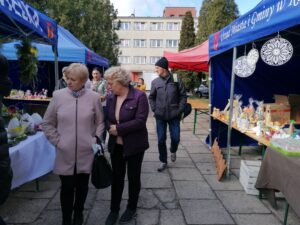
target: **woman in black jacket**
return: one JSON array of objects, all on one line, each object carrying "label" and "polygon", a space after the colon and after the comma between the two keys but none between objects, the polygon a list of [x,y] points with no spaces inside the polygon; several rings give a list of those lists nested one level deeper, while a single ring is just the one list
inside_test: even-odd
[{"label": "woman in black jacket", "polygon": [[[0,204],[3,204],[7,198],[11,188],[12,174],[11,166],[10,165],[9,150],[7,142],[7,134],[4,125],[4,121],[1,115],[2,109],[2,100],[3,96],[8,96],[10,92],[11,87],[11,83],[8,78],[7,76],[8,72],[8,64],[7,60],[4,56],[0,55]],[[1,217],[0,215],[0,224],[5,224]]]}]

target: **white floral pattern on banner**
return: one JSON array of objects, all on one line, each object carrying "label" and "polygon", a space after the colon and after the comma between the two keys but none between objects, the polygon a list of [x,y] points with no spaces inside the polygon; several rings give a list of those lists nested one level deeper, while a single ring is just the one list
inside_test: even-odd
[{"label": "white floral pattern on banner", "polygon": [[257,62],[259,58],[259,52],[256,48],[252,48],[247,55],[247,63],[250,65],[255,65]]},{"label": "white floral pattern on banner", "polygon": [[284,64],[289,61],[292,56],[293,52],[293,47],[291,43],[287,40],[279,37],[277,37],[268,41],[262,46],[261,53],[261,57],[264,62],[269,65],[274,66],[279,66]]},{"label": "white floral pattern on banner", "polygon": [[256,68],[256,64],[252,65],[249,65],[247,62],[247,56],[242,56],[235,60],[234,65],[234,71],[237,76],[244,78],[248,77],[253,74]]}]

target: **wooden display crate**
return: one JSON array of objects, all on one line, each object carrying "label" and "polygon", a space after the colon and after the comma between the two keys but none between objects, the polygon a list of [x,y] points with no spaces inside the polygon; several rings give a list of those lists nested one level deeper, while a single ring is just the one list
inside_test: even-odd
[{"label": "wooden display crate", "polygon": [[257,195],[260,193],[259,192],[255,187],[255,185],[259,171],[261,165],[261,161],[259,161],[241,160],[240,173],[239,180],[243,187],[246,193],[252,195]]}]

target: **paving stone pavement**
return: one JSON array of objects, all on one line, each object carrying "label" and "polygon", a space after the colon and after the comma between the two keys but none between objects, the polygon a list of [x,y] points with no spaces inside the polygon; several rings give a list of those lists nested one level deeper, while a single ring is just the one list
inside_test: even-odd
[{"label": "paving stone pavement", "polygon": [[[259,200],[257,196],[247,195],[238,181],[240,159],[260,159],[260,153],[253,147],[244,149],[242,156],[238,155],[237,149],[232,150],[232,168],[230,176],[220,182],[216,180],[214,161],[213,157],[205,143],[205,139],[208,132],[208,116],[203,114],[198,117],[196,135],[193,135],[193,113],[181,123],[181,141],[177,155],[177,162],[168,164],[168,169],[161,173],[157,172],[158,162],[157,140],[155,130],[155,121],[151,114],[147,124],[149,132],[150,147],[145,154],[142,170],[142,188],[139,200],[137,218],[127,224],[142,225],[195,225],[199,224],[204,225],[212,224],[217,225],[233,224],[242,225],[280,225],[283,219],[285,203],[282,197],[278,200],[278,209],[274,210],[266,200]],[[8,225],[56,225],[61,224],[61,215],[59,197],[59,189],[60,181],[56,175],[49,174],[39,179],[40,188],[37,192],[34,181],[13,190],[7,202],[0,207],[0,214],[6,221]],[[84,211],[85,225],[105,225],[105,219],[109,212],[110,198],[110,188],[96,191],[91,184]],[[294,225],[300,225],[300,221],[291,208],[287,224]],[[121,213],[125,209],[128,196],[127,180],[126,182],[121,207]]]}]

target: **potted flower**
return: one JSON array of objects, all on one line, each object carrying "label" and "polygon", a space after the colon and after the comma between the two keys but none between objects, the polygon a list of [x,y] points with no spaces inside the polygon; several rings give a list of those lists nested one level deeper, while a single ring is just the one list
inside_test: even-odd
[{"label": "potted flower", "polygon": [[31,85],[35,91],[35,84],[37,80],[37,76],[38,68],[37,64],[38,62],[36,55],[37,55],[37,51],[36,47],[32,46],[31,41],[26,38],[21,41],[21,43],[16,45],[17,50],[17,54],[20,68],[20,77],[19,77],[21,85],[25,85],[26,86]]}]

